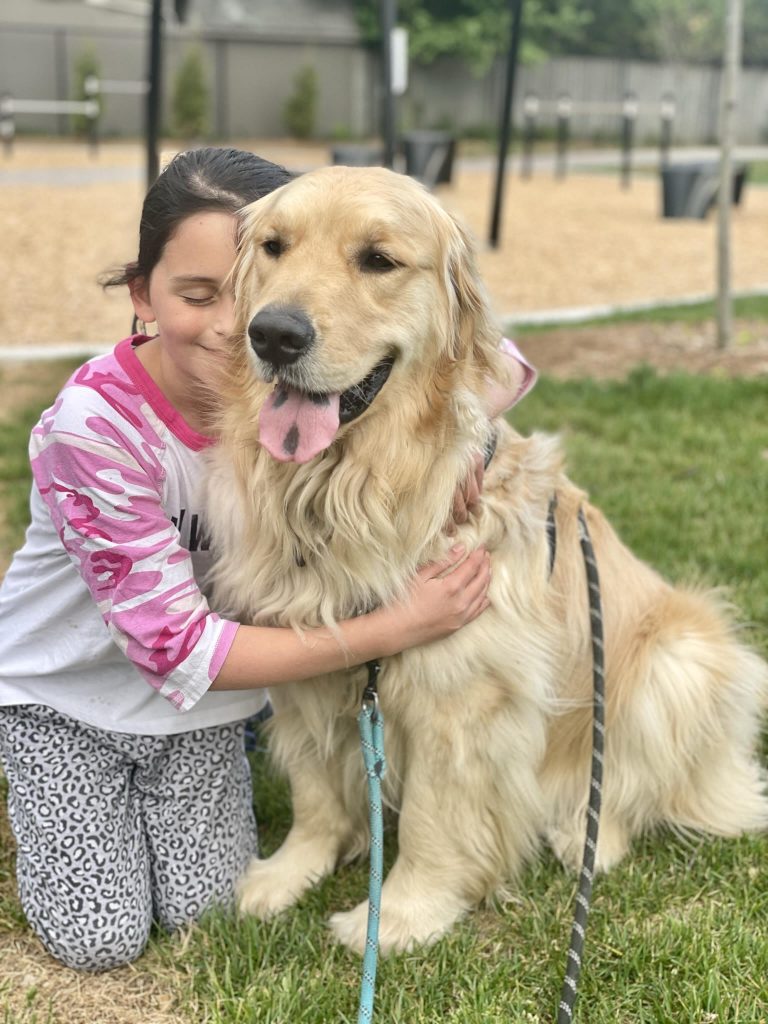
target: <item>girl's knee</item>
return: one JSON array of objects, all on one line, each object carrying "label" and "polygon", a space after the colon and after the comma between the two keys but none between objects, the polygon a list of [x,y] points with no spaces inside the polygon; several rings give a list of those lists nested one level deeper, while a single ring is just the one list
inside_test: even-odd
[{"label": "girl's knee", "polygon": [[50,954],[66,966],[76,970],[96,973],[111,970],[128,964],[137,959],[144,952],[149,936],[151,922],[135,920],[116,923],[91,923],[84,927],[57,928],[33,920],[30,924]]}]

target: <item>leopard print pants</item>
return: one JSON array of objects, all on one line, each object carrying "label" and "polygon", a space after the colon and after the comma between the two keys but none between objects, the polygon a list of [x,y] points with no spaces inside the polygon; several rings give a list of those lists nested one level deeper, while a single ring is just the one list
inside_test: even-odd
[{"label": "leopard print pants", "polygon": [[244,748],[244,724],[236,723],[167,736],[131,735],[92,728],[43,705],[0,707],[0,752],[9,786],[9,816],[17,844],[17,874],[20,899],[30,925],[54,957],[75,969],[100,971],[128,963],[142,953],[154,920],[169,931],[199,917],[209,906],[232,902],[235,883],[258,848],[250,770]]}]

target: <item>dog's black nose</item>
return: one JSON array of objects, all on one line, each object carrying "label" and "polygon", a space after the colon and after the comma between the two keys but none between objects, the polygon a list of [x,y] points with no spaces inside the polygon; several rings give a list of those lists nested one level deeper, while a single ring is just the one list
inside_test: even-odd
[{"label": "dog's black nose", "polygon": [[253,349],[261,359],[277,367],[294,363],[310,348],[315,338],[315,331],[307,316],[300,309],[274,306],[267,306],[252,319],[248,327],[248,331]]}]

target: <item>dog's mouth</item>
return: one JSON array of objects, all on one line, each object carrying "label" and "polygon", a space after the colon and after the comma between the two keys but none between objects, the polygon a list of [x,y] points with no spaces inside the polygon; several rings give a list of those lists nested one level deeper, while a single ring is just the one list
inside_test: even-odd
[{"label": "dog's mouth", "polygon": [[305,463],[331,445],[341,425],[349,423],[361,415],[374,401],[389,377],[395,358],[391,356],[382,360],[359,382],[340,393],[310,393],[292,387],[279,381],[262,408],[259,420],[260,442],[277,461]]}]

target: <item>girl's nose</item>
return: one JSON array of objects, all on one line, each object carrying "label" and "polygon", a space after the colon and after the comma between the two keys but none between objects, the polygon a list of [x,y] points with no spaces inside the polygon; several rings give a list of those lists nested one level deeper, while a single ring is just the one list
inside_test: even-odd
[{"label": "girl's nose", "polygon": [[222,336],[228,336],[233,332],[234,326],[234,297],[230,295],[223,297],[220,303],[218,304],[217,315],[214,326],[216,333]]}]

